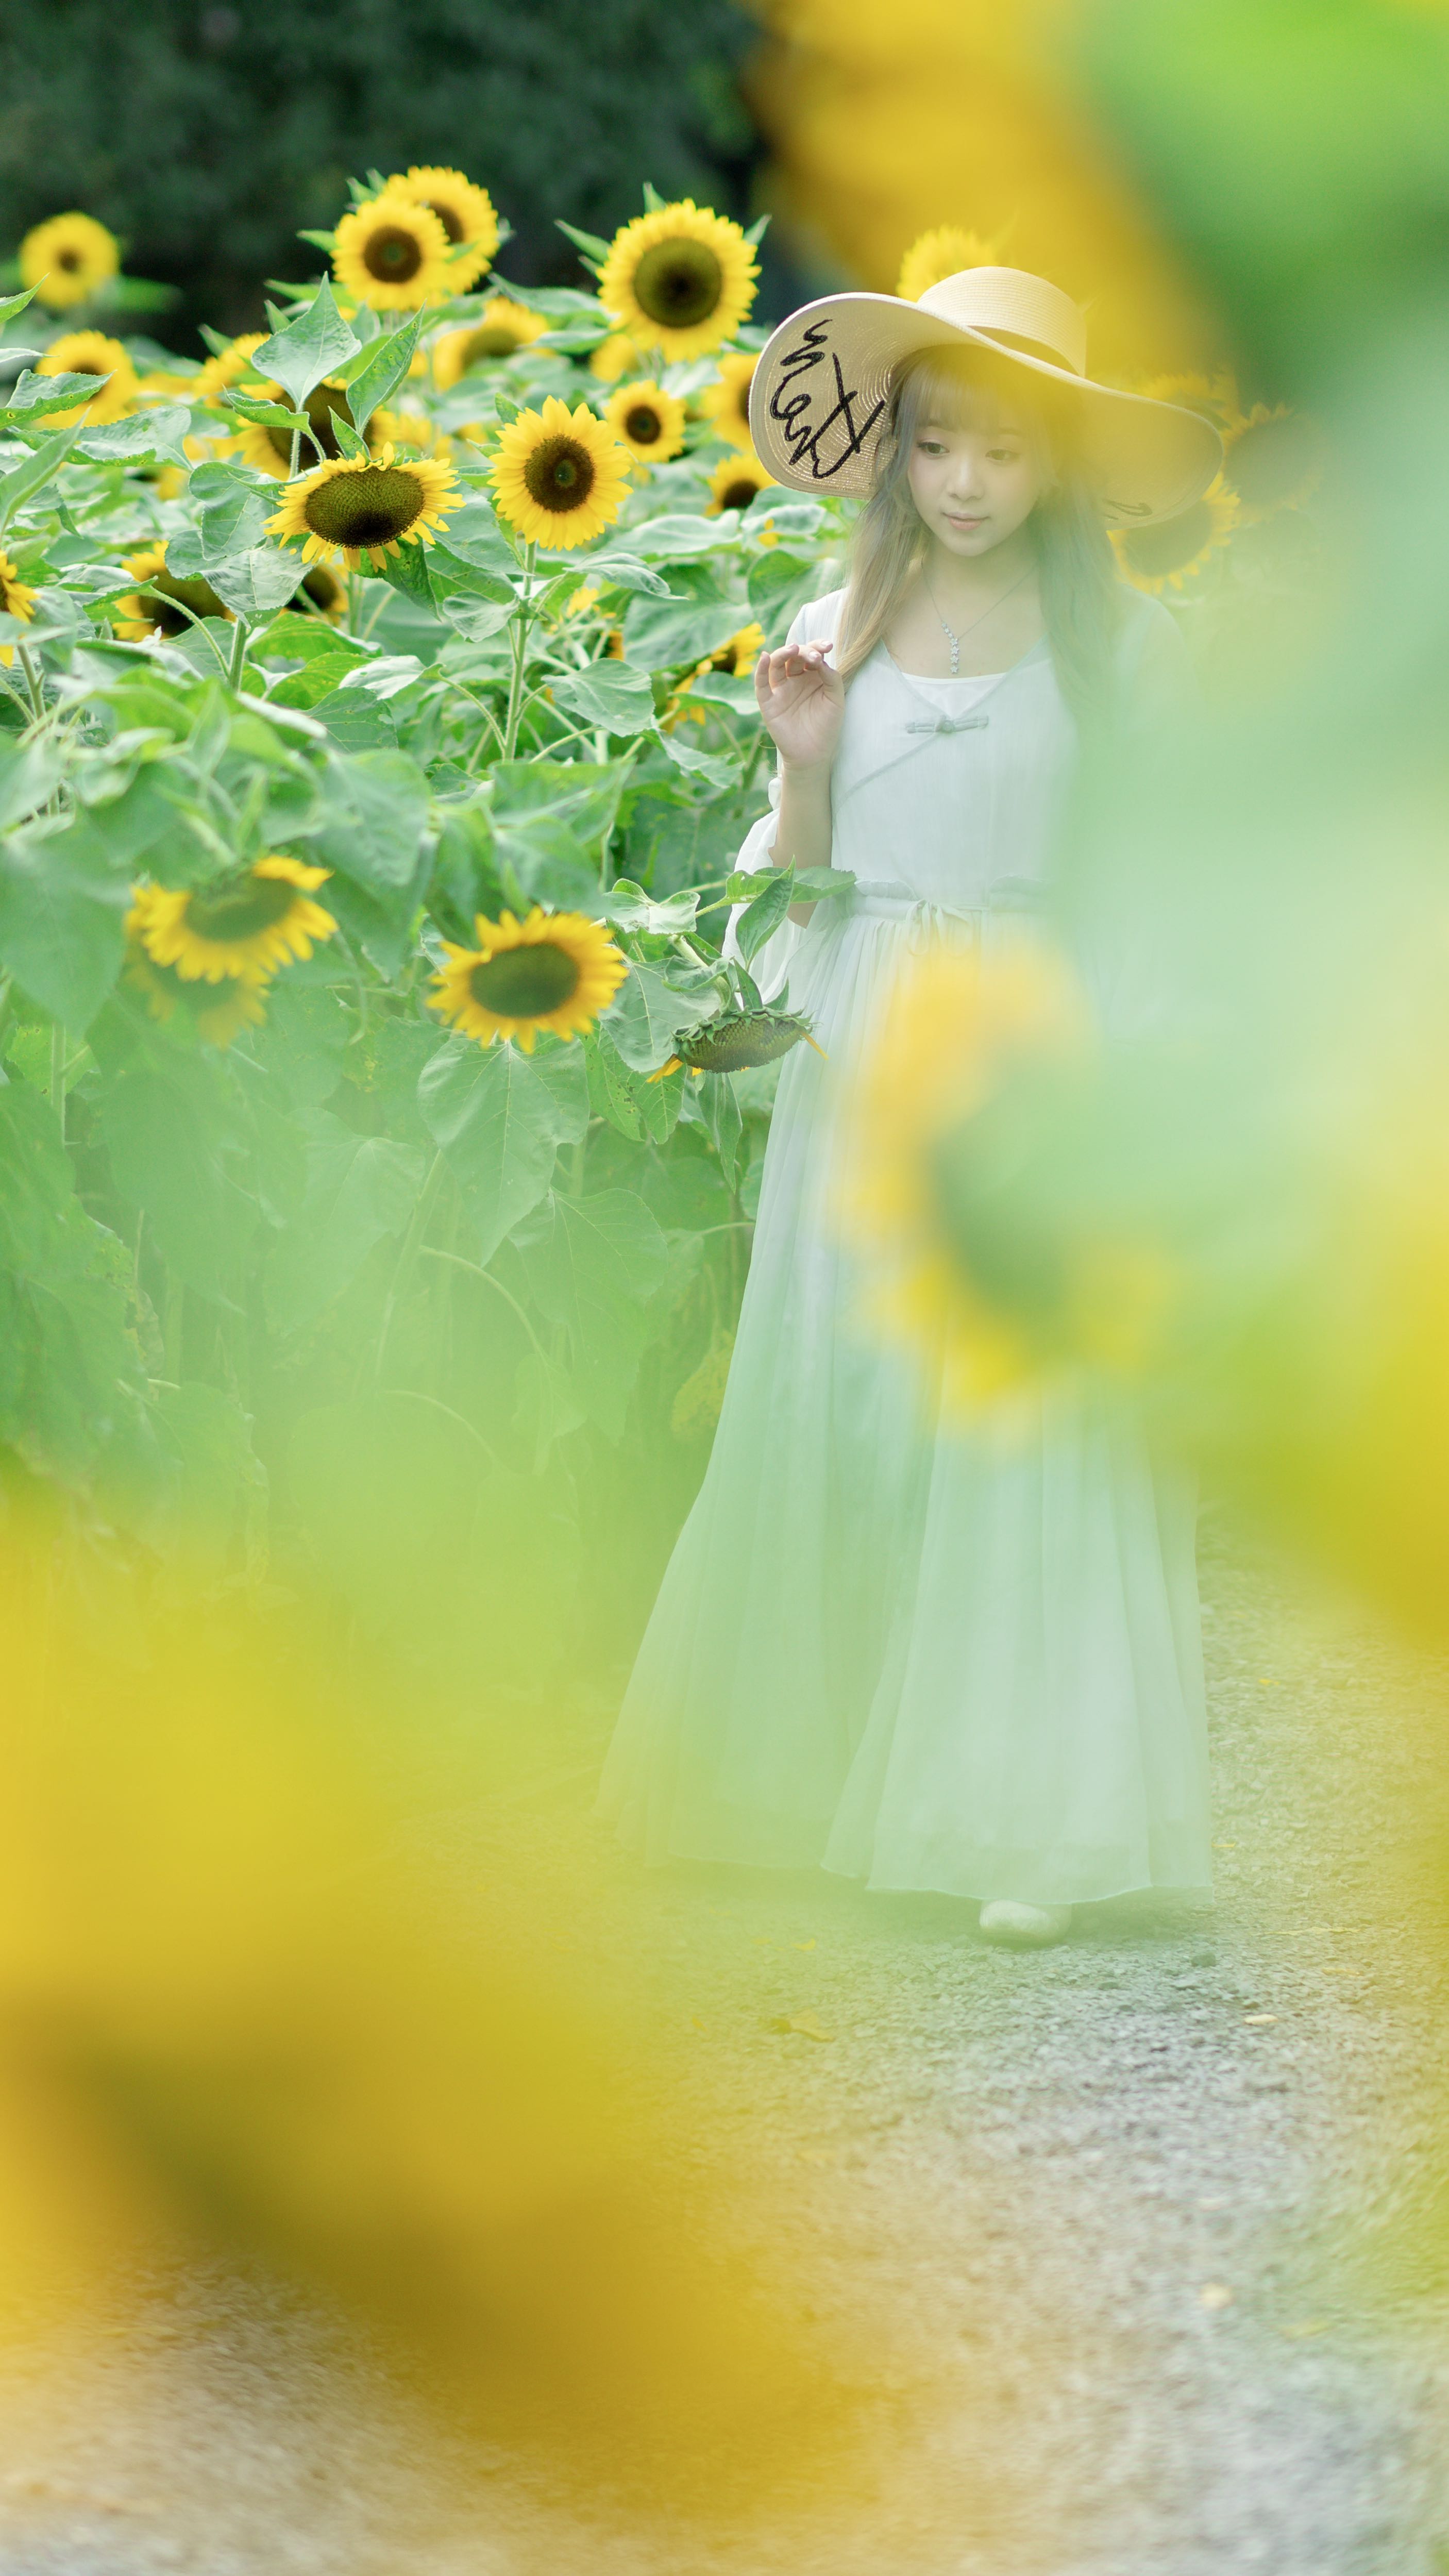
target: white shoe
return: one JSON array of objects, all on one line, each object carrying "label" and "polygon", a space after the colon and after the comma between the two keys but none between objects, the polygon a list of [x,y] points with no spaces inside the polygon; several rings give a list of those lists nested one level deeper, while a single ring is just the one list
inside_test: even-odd
[{"label": "white shoe", "polygon": [[979,1930],[984,1938],[995,1943],[1027,1947],[1044,1947],[1059,1943],[1067,1937],[1071,1927],[1072,1909],[1067,1906],[1042,1907],[1010,1900],[997,1900],[982,1906],[979,1918]]}]

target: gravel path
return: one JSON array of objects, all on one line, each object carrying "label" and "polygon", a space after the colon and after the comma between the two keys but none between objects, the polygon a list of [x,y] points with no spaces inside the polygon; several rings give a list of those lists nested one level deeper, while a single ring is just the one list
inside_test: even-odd
[{"label": "gravel path", "polygon": [[719,2175],[748,2176],[740,2225],[785,2225],[807,2333],[873,2343],[883,2417],[898,2428],[866,2507],[818,2496],[813,2512],[730,2541],[578,2525],[501,2459],[488,2475],[407,2413],[378,2370],[278,2297],[200,2277],[148,2328],[13,2356],[0,2377],[0,2576],[130,2576],[178,2566],[205,2576],[382,2576],[911,2576],[1388,2576],[1442,2576],[1449,2567],[1449,2478],[1441,2432],[1449,2386],[1449,2306],[1411,2219],[1443,2161],[1443,1923],[1426,1893],[1444,1806],[1446,1675],[1229,1548],[1209,1524],[1204,1539],[1220,1876],[1215,1908],[1093,1908],[1067,1948],[1019,1958],[980,1945],[968,1909],[933,1900],[870,1899],[825,1879],[618,1869],[588,1816],[587,1744],[536,1789],[525,1778],[470,1812],[414,1825],[440,1869],[476,1879],[492,1852],[525,1848],[558,1889],[559,1945],[641,1995],[649,2080],[687,2108],[693,2155]]}]

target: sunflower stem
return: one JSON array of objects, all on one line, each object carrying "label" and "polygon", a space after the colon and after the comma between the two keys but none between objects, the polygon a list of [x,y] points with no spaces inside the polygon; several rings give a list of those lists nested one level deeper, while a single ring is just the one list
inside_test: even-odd
[{"label": "sunflower stem", "polygon": [[522,701],[528,631],[532,620],[532,600],[536,544],[530,540],[525,549],[523,591],[513,619],[513,665],[505,730],[503,759],[512,761],[516,747]]},{"label": "sunflower stem", "polygon": [[356,637],[359,632],[362,601],[362,576],[357,570],[349,570],[347,578],[348,587],[347,632],[350,637]]},{"label": "sunflower stem", "polygon": [[374,1382],[381,1384],[389,1339],[397,1308],[415,1266],[425,1231],[446,1175],[446,1167],[440,1150],[435,1156],[407,1230],[387,1296],[374,1358]]},{"label": "sunflower stem", "polygon": [[299,470],[301,433],[300,427],[294,427],[291,436],[291,449],[288,472],[288,481],[296,479]]},{"label": "sunflower stem", "polygon": [[62,1143],[65,1136],[65,1073],[66,1033],[59,1021],[52,1021],[50,1032],[49,1095],[51,1106],[59,1121]]},{"label": "sunflower stem", "polygon": [[44,721],[45,711],[43,689],[37,667],[27,645],[21,641],[16,648],[25,674],[33,715],[37,722]]},{"label": "sunflower stem", "polygon": [[238,616],[235,622],[235,632],[230,655],[228,674],[229,683],[234,687],[240,688],[246,653],[250,639],[250,631],[243,619]]}]

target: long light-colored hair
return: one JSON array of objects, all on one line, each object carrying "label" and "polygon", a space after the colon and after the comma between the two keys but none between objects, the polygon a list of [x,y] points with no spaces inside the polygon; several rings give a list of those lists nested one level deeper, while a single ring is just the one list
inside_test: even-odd
[{"label": "long light-colored hair", "polygon": [[998,414],[1017,422],[1044,483],[1027,525],[1035,540],[1044,622],[1059,687],[1080,729],[1110,712],[1114,660],[1122,615],[1122,590],[1102,516],[1073,453],[1071,396],[994,353],[967,347],[932,347],[906,360],[895,373],[888,419],[877,446],[875,488],[856,529],[837,666],[847,678],[862,665],[884,636],[927,552],[927,534],[911,493],[908,468],[923,423],[961,428]]}]

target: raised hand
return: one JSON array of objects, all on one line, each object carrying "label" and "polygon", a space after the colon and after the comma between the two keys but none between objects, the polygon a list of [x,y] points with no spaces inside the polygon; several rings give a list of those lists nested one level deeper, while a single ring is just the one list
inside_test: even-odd
[{"label": "raised hand", "polygon": [[845,682],[825,661],[832,643],[825,641],[798,646],[789,645],[760,654],[754,672],[756,693],[763,721],[787,765],[802,768],[830,765],[838,744],[845,699]]}]

